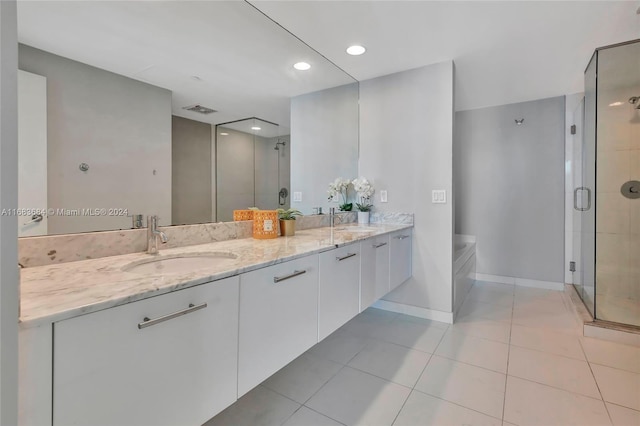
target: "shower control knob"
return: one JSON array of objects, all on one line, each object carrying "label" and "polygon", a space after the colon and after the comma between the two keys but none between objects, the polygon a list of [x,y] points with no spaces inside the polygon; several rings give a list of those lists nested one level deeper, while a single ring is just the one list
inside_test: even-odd
[{"label": "shower control knob", "polygon": [[629,181],[625,183],[621,186],[621,194],[625,197],[631,199],[640,199],[640,181],[633,181]]}]

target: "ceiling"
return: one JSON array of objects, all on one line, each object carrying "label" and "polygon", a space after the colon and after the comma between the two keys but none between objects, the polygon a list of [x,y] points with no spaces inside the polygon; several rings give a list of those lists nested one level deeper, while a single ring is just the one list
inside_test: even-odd
[{"label": "ceiling", "polygon": [[[451,59],[456,64],[455,89],[456,110],[463,110],[549,97],[582,91],[584,69],[595,47],[640,38],[640,16],[635,13],[640,3],[636,1],[496,1],[254,1],[250,4],[243,1],[41,1],[19,0],[18,29],[20,42],[72,59],[173,90],[173,114],[215,124],[255,116],[289,127],[289,97],[352,82],[351,78],[322,57],[327,58],[356,79],[362,80]],[[207,117],[181,109],[195,103],[220,111]],[[357,57],[347,55],[344,48],[355,43],[367,46],[367,53]],[[294,71],[291,65],[301,60],[312,63],[312,70],[305,72]],[[305,42],[300,41],[259,12],[264,13]]]},{"label": "ceiling", "polygon": [[[583,73],[594,48],[640,38],[640,15],[635,14],[640,2],[636,1],[315,1],[251,1],[254,5],[357,79],[362,80],[451,59],[455,61],[455,98],[457,111],[550,97],[583,91]],[[368,49],[364,55],[357,57],[348,56],[344,50],[351,44],[362,44]]]},{"label": "ceiling", "polygon": [[[41,1],[19,0],[18,5],[18,34],[19,42],[74,60],[171,90],[173,94],[173,114],[214,124],[252,117],[258,117],[280,125],[280,129],[290,127],[290,97],[354,82],[352,78],[244,1]],[[204,115],[182,109],[198,103],[219,112]],[[313,65],[312,70],[303,72],[294,70],[292,64],[303,60]]]}]

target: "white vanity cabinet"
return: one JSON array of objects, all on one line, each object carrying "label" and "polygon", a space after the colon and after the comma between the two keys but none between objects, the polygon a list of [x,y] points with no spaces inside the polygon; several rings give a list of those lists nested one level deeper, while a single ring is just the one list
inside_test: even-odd
[{"label": "white vanity cabinet", "polygon": [[311,347],[317,343],[318,311],[318,255],[311,255],[302,258],[245,273],[240,276],[239,362],[238,369],[238,397],[243,395]]},{"label": "white vanity cabinet", "polygon": [[320,282],[318,306],[319,323],[318,330],[318,338],[322,340],[359,313],[360,299],[360,243],[355,243],[320,254]]},{"label": "white vanity cabinet", "polygon": [[236,400],[239,278],[233,277],[54,323],[53,390],[53,426],[87,425],[124,426],[155,425],[200,425]]},{"label": "white vanity cabinet", "polygon": [[390,263],[390,258],[389,235],[383,235],[377,237],[368,239],[361,242],[360,302],[360,313],[390,291],[390,277],[389,273]]},{"label": "white vanity cabinet", "polygon": [[412,276],[412,229],[405,229],[389,234],[390,246],[390,290],[394,289],[407,280]]}]

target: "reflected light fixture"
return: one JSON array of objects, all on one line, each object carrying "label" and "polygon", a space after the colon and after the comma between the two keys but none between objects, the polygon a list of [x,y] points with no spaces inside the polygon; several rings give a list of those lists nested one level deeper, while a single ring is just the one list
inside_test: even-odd
[{"label": "reflected light fixture", "polygon": [[254,130],[261,130],[261,128],[257,126],[252,126],[251,129]]},{"label": "reflected light fixture", "polygon": [[295,69],[303,71],[308,70],[312,67],[311,66],[309,63],[305,62],[297,62],[299,63],[295,63],[293,66]]},{"label": "reflected light fixture", "polygon": [[618,102],[614,102],[608,105],[611,107],[620,106],[624,104],[623,102],[617,101]]},{"label": "reflected light fixture", "polygon": [[366,48],[362,46],[358,45],[352,45],[346,49],[346,52],[350,55],[356,56],[361,55],[366,52]]},{"label": "reflected light fixture", "polygon": [[226,132],[225,132],[221,132],[220,135],[222,136],[226,136],[230,134]]},{"label": "reflected light fixture", "polygon": [[520,126],[521,125],[524,123],[524,118],[520,118],[522,119],[515,119],[515,121],[516,125]]}]

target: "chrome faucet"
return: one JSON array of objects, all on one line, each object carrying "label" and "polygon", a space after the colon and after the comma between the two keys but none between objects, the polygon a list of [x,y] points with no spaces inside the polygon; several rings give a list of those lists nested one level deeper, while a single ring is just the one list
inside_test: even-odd
[{"label": "chrome faucet", "polygon": [[155,216],[147,216],[147,238],[148,242],[147,253],[150,254],[158,254],[158,236],[163,244],[168,242],[168,238],[164,232],[158,230],[157,220],[158,222],[158,216],[154,215]]}]

